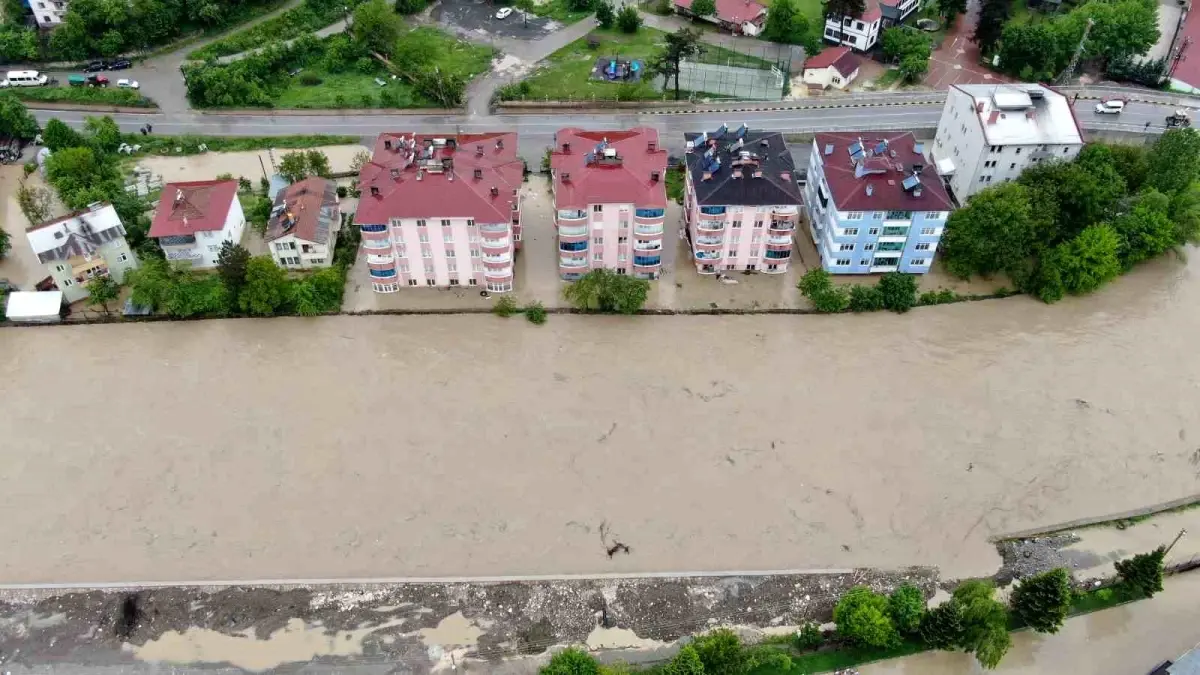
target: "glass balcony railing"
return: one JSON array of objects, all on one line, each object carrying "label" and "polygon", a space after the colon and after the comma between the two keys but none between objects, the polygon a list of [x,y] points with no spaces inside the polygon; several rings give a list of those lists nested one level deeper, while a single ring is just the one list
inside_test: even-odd
[{"label": "glass balcony railing", "polygon": [[561,210],[557,212],[559,221],[569,220],[576,221],[581,220],[585,220],[587,216],[586,212],[582,210]]},{"label": "glass balcony railing", "polygon": [[495,223],[493,224],[482,224],[478,226],[479,232],[489,232],[493,233],[500,232],[507,232],[509,229],[509,223]]},{"label": "glass balcony railing", "polygon": [[664,230],[663,225],[660,224],[656,225],[635,225],[634,230],[635,234],[650,235],[661,234]]},{"label": "glass balcony railing", "polygon": [[588,226],[585,224],[576,226],[560,225],[558,229],[560,235],[565,236],[583,236],[588,234]]},{"label": "glass balcony railing", "polygon": [[588,263],[586,258],[574,258],[560,257],[560,266],[567,267],[587,267]]},{"label": "glass balcony railing", "polygon": [[511,262],[511,254],[507,253],[501,254],[484,254],[482,257],[483,261],[489,263],[506,263]]}]

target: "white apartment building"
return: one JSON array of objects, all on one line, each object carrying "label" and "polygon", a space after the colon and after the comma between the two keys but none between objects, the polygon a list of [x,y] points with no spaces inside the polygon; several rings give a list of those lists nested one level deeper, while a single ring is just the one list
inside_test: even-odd
[{"label": "white apartment building", "polygon": [[47,29],[56,27],[64,21],[68,6],[68,0],[29,0],[28,4],[39,28]]},{"label": "white apartment building", "polygon": [[826,41],[847,46],[859,51],[868,51],[880,40],[883,31],[892,26],[901,24],[920,7],[920,0],[865,0],[865,11],[859,16],[826,16],[823,36]]},{"label": "white apartment building", "polygon": [[786,272],[792,256],[793,242],[802,196],[795,179],[794,161],[781,133],[776,131],[751,131],[744,124],[734,133],[724,125],[714,133],[684,134],[687,142],[684,205],[686,232],[697,271],[702,274],[715,274],[730,271],[756,271],[777,274]]},{"label": "white apartment building", "polygon": [[661,274],[666,204],[665,183],[667,152],[658,147],[658,132],[645,127],[622,131],[587,131],[575,128],[562,129],[556,133],[556,148],[551,155],[551,185],[554,196],[560,275],[564,280],[576,280],[591,269],[604,268],[646,279],[656,279]]},{"label": "white apartment building", "polygon": [[358,185],[361,195],[354,223],[360,228],[370,282],[375,293],[392,293],[407,287],[479,286],[493,292],[511,292],[514,284],[514,259],[521,237],[520,189],[524,166],[516,154],[517,134],[499,132],[443,136],[385,133],[377,138],[372,160],[361,169]]},{"label": "white apartment building", "polygon": [[136,267],[138,262],[125,239],[125,229],[113,206],[107,203],[96,203],[85,210],[34,226],[27,230],[26,235],[32,251],[42,263],[67,302],[75,302],[88,297],[87,283],[95,277],[110,276],[119,283],[123,282],[126,271]]},{"label": "white apartment building", "polygon": [[938,171],[947,181],[953,197],[962,205],[973,194],[992,185],[1014,179],[1026,168],[1038,162],[1055,159],[1070,160],[1078,154],[1084,143],[1082,131],[1068,97],[1040,84],[1005,84],[1001,85],[953,85],[949,89],[932,148],[932,155]]},{"label": "white apartment building", "polygon": [[238,180],[204,181],[169,183],[165,185],[148,236],[157,240],[169,262],[187,261],[194,269],[215,269],[223,242],[240,243],[245,225],[245,217],[237,196]]}]

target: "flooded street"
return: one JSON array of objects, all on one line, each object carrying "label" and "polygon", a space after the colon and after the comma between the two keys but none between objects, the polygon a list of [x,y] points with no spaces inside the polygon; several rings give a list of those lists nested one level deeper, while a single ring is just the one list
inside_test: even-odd
[{"label": "flooded street", "polygon": [[[612,318],[552,316],[544,327],[488,316],[241,320],[0,330],[0,378],[4,390],[0,442],[0,578],[4,583],[493,575],[938,565],[946,577],[992,574],[1000,562],[988,536],[1153,504],[1200,492],[1200,364],[1194,355],[1200,326],[1200,286],[1196,255],[1189,266],[1168,259],[1143,268],[1094,297],[1047,306],[1022,298],[921,309],[905,315]],[[605,548],[616,540],[632,550],[609,558]]]}]

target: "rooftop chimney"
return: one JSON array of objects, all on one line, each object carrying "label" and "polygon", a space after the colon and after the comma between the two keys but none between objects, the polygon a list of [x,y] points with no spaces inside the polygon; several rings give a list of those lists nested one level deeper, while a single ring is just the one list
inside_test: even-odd
[{"label": "rooftop chimney", "polygon": [[397,168],[393,168],[391,169],[390,170],[390,174],[392,178],[394,180],[399,178],[400,174],[400,170]]},{"label": "rooftop chimney", "polygon": [[656,171],[652,171],[651,174],[651,180],[656,183],[660,180],[661,176],[660,172]]},{"label": "rooftop chimney", "polygon": [[473,171],[473,178],[477,180],[483,179],[482,178],[482,169],[476,167]]},{"label": "rooftop chimney", "polygon": [[570,151],[571,144],[568,142],[564,142],[562,145],[562,152],[565,153],[569,153]]},{"label": "rooftop chimney", "polygon": [[477,144],[476,147],[476,156],[479,157],[483,156],[484,152],[483,145],[481,144]]},{"label": "rooftop chimney", "polygon": [[370,189],[370,194],[373,196],[379,196],[380,192],[377,186],[371,186]]},{"label": "rooftop chimney", "polygon": [[562,182],[568,182],[570,179],[570,173],[568,172],[564,172],[561,174],[561,178]]},{"label": "rooftop chimney", "polygon": [[867,196],[869,196],[873,195],[873,185],[869,184],[865,187],[865,192]]},{"label": "rooftop chimney", "polygon": [[656,150],[656,142],[652,140],[650,140],[647,144],[647,151],[650,152],[655,152]]},{"label": "rooftop chimney", "polygon": [[495,145],[496,149],[503,149],[504,145],[503,144],[503,140],[502,138],[497,140]]},{"label": "rooftop chimney", "polygon": [[490,190],[491,196],[495,197],[499,195],[499,191],[497,187],[496,186],[492,186]]},{"label": "rooftop chimney", "polygon": [[384,148],[389,150],[392,149],[392,141],[389,139],[385,139],[384,142]]}]

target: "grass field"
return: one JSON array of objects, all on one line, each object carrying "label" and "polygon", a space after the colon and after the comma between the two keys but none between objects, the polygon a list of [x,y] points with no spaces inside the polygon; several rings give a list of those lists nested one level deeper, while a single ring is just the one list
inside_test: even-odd
[{"label": "grass field", "polygon": [[591,15],[593,11],[582,11],[570,9],[567,0],[548,0],[539,4],[533,0],[518,0],[514,6],[538,16],[550,18],[568,25],[581,20]]},{"label": "grass field", "polygon": [[113,105],[151,108],[156,106],[154,101],[143,96],[135,90],[112,87],[71,87],[15,87],[10,90],[21,100],[31,101]]},{"label": "grass field", "polygon": [[129,143],[140,145],[139,154],[176,155],[190,155],[205,152],[198,147],[203,143],[209,152],[232,152],[268,149],[296,149],[357,143],[361,139],[357,136],[329,135],[254,136],[179,136],[157,135],[143,136],[136,134],[128,134],[125,138]]},{"label": "grass field", "polygon": [[270,42],[289,39],[321,29],[345,17],[347,8],[352,9],[358,2],[356,0],[341,6],[326,4],[314,6],[304,3],[277,16],[245,30],[232,33],[190,53],[188,57],[194,60],[201,60],[239,53],[251,49],[264,46]]},{"label": "grass field", "polygon": [[[596,99],[653,100],[662,98],[664,94],[645,82],[640,85],[599,81],[589,78],[597,57],[609,57],[646,60],[657,52],[664,42],[665,34],[655,29],[643,28],[631,35],[614,30],[597,29],[591,35],[601,40],[597,49],[590,48],[586,37],[573,42],[549,56],[541,67],[525,80],[522,97],[531,100],[553,100],[562,101]],[[704,44],[704,53],[700,60],[738,65],[767,65],[765,61],[715,46]]]}]

